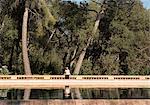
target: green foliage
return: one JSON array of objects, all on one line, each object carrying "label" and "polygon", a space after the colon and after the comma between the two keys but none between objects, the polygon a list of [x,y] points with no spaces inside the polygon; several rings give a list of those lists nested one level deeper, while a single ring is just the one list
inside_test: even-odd
[{"label": "green foliage", "polygon": [[50,50],[52,51],[45,52],[44,56],[43,53],[43,49],[38,50],[38,48],[37,48],[33,46],[31,46],[29,51],[31,52],[30,55],[30,59],[32,71],[35,74],[61,74],[62,72],[62,67],[61,69],[62,61],[63,60],[61,60],[59,55],[56,54],[58,53],[54,50]]},{"label": "green foliage", "polygon": [[[149,68],[150,67],[149,58],[149,53],[148,53],[150,42],[149,44],[150,35],[147,33],[149,32],[148,27],[150,28],[148,24],[149,24],[147,16],[148,16],[148,12],[143,7],[140,2],[136,1],[131,5],[130,3],[126,4],[119,4],[117,8],[112,11],[110,7],[107,9],[107,13],[102,20],[101,24],[99,28],[101,30],[100,34],[101,36],[99,40],[103,40],[96,44],[100,44],[102,50],[99,51],[102,51],[98,55],[99,57],[95,63],[97,64],[99,63],[102,65],[99,67],[95,66],[94,70],[95,69],[99,68],[102,72],[98,72],[101,74],[137,74],[148,75],[147,68]],[[116,13],[115,14],[115,15],[112,14]]]},{"label": "green foliage", "polygon": [[[69,1],[67,2],[65,1],[60,4],[61,5],[60,8],[60,15],[62,15],[62,19],[64,19],[64,24],[68,27],[66,28],[72,31],[75,31],[82,27],[86,27],[85,25],[87,21],[87,17],[86,17],[88,14],[87,9],[86,11],[87,6],[86,8],[80,7],[82,6],[75,4],[77,3],[69,2]],[[85,5],[84,3],[83,6]]]},{"label": "green foliage", "polygon": [[6,15],[3,21],[2,31],[0,32],[1,38],[1,44],[2,50],[1,48],[3,55],[3,61],[5,65],[8,61],[9,63],[9,58],[12,46],[13,44],[14,46],[14,41],[17,37],[17,32],[18,32],[15,25],[14,26],[14,21],[11,19],[13,18],[11,18]]},{"label": "green foliage", "polygon": [[[34,0],[30,1],[28,25],[28,45],[29,57],[33,75],[34,74],[62,74],[62,69],[66,66],[70,66],[71,71],[72,73],[78,58],[82,50],[87,43],[88,39],[91,35],[94,23],[95,22],[97,13],[102,9],[101,5],[91,1],[87,3],[88,2],[83,2],[79,4],[69,1],[54,0],[50,1],[44,0]],[[150,25],[149,18],[150,14],[149,10],[146,10],[139,1],[131,2],[133,0],[107,0],[104,7],[106,8],[105,12],[100,21],[98,30],[96,34],[93,38],[87,50],[81,69],[80,74],[107,74],[111,75],[113,74],[117,75],[122,74],[132,74],[150,75],[150,65],[149,61],[150,55],[150,37],[149,33]],[[7,0],[2,0],[0,6],[0,39],[1,41],[0,46],[1,50],[0,52],[0,56],[2,56],[2,65],[7,65],[11,73],[16,74],[23,74],[22,56],[21,47],[21,36],[22,17],[24,10],[24,3],[22,2],[19,6],[15,5],[14,0],[10,0],[10,2]]]},{"label": "green foliage", "polygon": [[79,74],[86,75],[92,75],[93,74],[92,67],[92,63],[88,60],[84,60],[83,64],[81,68],[81,73]]},{"label": "green foliage", "polygon": [[[1,28],[3,28],[1,32],[0,32],[2,36],[3,39],[0,39],[8,42],[11,42],[16,38],[17,38],[17,32],[18,32],[15,25],[14,26],[14,21],[11,19],[13,18],[11,18],[6,15],[3,21],[3,25],[5,25]],[[9,44],[11,45],[12,43]]]},{"label": "green foliage", "polygon": [[0,68],[0,75],[9,75],[10,74],[8,68],[7,70],[7,66],[2,66],[2,68]]}]

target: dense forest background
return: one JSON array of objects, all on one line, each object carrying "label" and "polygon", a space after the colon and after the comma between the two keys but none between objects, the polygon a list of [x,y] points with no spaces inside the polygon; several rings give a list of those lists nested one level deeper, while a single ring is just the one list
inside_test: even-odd
[{"label": "dense forest background", "polygon": [[57,0],[0,0],[0,73],[7,74],[63,74],[63,68],[67,66],[70,68],[72,74],[107,75],[150,75],[150,10],[144,8],[140,0],[90,0],[92,1],[78,3],[69,1]]}]

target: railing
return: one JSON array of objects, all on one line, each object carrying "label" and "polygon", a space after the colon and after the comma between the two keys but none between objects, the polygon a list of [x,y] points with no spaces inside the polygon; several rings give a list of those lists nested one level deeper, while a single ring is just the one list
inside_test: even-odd
[{"label": "railing", "polygon": [[[70,75],[69,79],[74,80],[150,80],[150,76],[125,76],[121,75],[117,76],[116,75],[112,76],[104,75]],[[65,75],[0,75],[0,80],[61,80],[65,79]]]}]

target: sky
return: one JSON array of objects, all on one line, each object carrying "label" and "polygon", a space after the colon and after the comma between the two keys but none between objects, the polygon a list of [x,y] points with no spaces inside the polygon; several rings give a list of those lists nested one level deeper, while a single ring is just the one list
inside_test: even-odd
[{"label": "sky", "polygon": [[142,1],[145,8],[150,9],[150,0],[140,0]]},{"label": "sky", "polygon": [[[142,1],[145,8],[150,9],[150,0],[140,0]],[[72,0],[70,1],[75,1],[79,2],[82,1],[86,1],[84,0]]]}]

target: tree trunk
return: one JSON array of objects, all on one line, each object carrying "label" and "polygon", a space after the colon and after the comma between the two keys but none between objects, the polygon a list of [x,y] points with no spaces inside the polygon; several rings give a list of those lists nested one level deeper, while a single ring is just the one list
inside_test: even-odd
[{"label": "tree trunk", "polygon": [[73,54],[70,61],[70,69],[72,69],[72,67],[75,61],[75,57],[78,49],[78,47],[76,47],[73,52]]},{"label": "tree trunk", "polygon": [[75,95],[77,99],[82,99],[82,96],[79,88],[75,88]]},{"label": "tree trunk", "polygon": [[[49,37],[47,42],[44,48],[44,51],[47,49],[48,45],[55,33],[57,29],[54,29]],[[44,52],[43,51],[43,53],[44,53]]]},{"label": "tree trunk", "polygon": [[25,88],[24,93],[23,99],[25,100],[29,100],[30,97],[31,89],[26,89]]},{"label": "tree trunk", "polygon": [[[1,46],[2,41],[1,43],[1,37],[2,31],[4,27],[5,23],[4,24],[4,19],[3,21],[0,28],[0,49],[2,49],[2,44]],[[0,50],[0,69],[2,66],[2,59],[3,53],[2,55],[2,50]]]},{"label": "tree trunk", "polygon": [[63,65],[64,67],[68,66],[68,64],[70,56],[70,49],[68,47],[67,52],[65,52],[63,59]]},{"label": "tree trunk", "polygon": [[[101,12],[97,14],[97,18],[95,23],[94,26],[93,30],[92,31],[92,35],[90,36],[86,45],[83,49],[78,59],[75,69],[73,74],[78,75],[80,71],[80,69],[82,65],[82,63],[86,53],[86,51],[89,46],[93,36],[96,34],[99,24],[101,17],[100,19],[101,15]],[[75,93],[77,98],[80,99],[82,99],[82,97],[79,89],[75,89]]]},{"label": "tree trunk", "polygon": [[[5,23],[4,19],[3,21],[0,28],[0,35],[4,27]],[[5,16],[4,17],[5,19]]]},{"label": "tree trunk", "polygon": [[83,60],[85,56],[86,50],[86,48],[84,48],[79,57],[77,63],[73,74],[78,75],[80,71],[80,69],[82,65]]},{"label": "tree trunk", "polygon": [[[8,70],[11,71],[12,71],[13,58],[14,52],[14,44],[11,49],[11,52],[9,62]],[[15,43],[14,40],[13,42]]]},{"label": "tree trunk", "polygon": [[[30,63],[29,60],[28,55],[27,40],[27,32],[28,18],[28,11],[29,7],[28,0],[26,0],[25,5],[25,9],[23,17],[22,33],[22,46],[23,60],[24,67],[25,75],[31,75]],[[30,96],[31,89],[26,89],[24,90],[24,94],[23,98],[24,100],[28,100]]]},{"label": "tree trunk", "polygon": [[92,33],[89,39],[88,40],[87,44],[86,45],[83,49],[78,59],[75,69],[73,74],[74,74],[78,75],[80,71],[80,69],[82,65],[82,63],[86,53],[86,51],[89,46],[93,36],[96,34],[99,24],[101,17],[102,13],[103,15],[103,10],[101,11],[97,14],[97,18],[95,22],[94,27],[92,31]]},{"label": "tree trunk", "polygon": [[[30,63],[29,60],[28,55],[27,40],[27,30],[28,16],[28,7],[25,7],[25,11],[23,17],[22,33],[22,46],[23,60],[24,67],[25,75],[31,75]],[[27,5],[27,0],[26,3]]]}]

